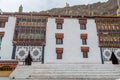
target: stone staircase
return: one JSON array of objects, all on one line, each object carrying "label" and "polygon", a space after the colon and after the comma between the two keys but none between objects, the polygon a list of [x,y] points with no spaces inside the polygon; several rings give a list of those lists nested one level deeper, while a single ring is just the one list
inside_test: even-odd
[{"label": "stone staircase", "polygon": [[40,80],[38,79],[43,80],[113,80],[120,79],[120,65],[104,64],[105,65],[101,64],[38,64],[40,65],[24,66],[18,66],[15,70],[10,76],[10,78],[14,78],[13,77],[17,80],[21,78],[23,79],[36,80]]}]

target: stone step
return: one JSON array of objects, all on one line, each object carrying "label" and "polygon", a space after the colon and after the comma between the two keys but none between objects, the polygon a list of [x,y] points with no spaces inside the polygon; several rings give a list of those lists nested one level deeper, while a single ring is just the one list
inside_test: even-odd
[{"label": "stone step", "polygon": [[47,70],[45,71],[50,70],[54,70],[52,71],[60,70],[64,70],[62,71],[66,70],[77,71],[77,70],[82,71],[97,71],[95,70],[102,71],[120,71],[120,69],[83,69],[85,68],[81,69],[74,68],[72,69],[66,69],[62,68],[64,69],[58,68],[59,69],[55,68],[56,69],[52,68],[54,69],[34,69],[35,71],[40,70]]},{"label": "stone step", "polygon": [[120,71],[120,69],[83,69],[85,68],[81,69],[76,69],[78,68],[72,69],[67,69],[61,68],[63,69],[34,69],[34,71],[40,71],[38,70],[43,71],[50,71],[48,70],[53,71],[67,71],[65,70],[72,71]]},{"label": "stone step", "polygon": [[67,71],[69,70],[63,71],[56,71],[58,70],[54,71],[49,71],[51,70],[47,71],[35,71],[31,74],[69,74],[67,73],[72,74],[109,74],[110,75],[115,74],[120,75],[120,72],[118,71]]},{"label": "stone step", "polygon": [[94,75],[92,74],[101,75],[107,75],[105,74],[110,75],[120,75],[120,72],[116,72],[115,70],[115,72],[105,71],[101,72],[97,71],[90,71],[92,72],[88,71],[89,72],[85,71],[45,71],[47,72],[43,71],[39,71],[31,73],[34,74],[76,74],[85,75],[89,74],[87,75],[91,74]]},{"label": "stone step", "polygon": [[10,75],[11,79],[12,77],[21,78],[25,78],[29,76],[31,74],[32,74],[33,71],[30,66],[24,66],[23,68],[19,68],[22,66],[17,66],[16,68]]},{"label": "stone step", "polygon": [[98,66],[109,67],[115,67],[120,66],[120,65],[107,64],[40,64],[38,65],[32,65],[33,67],[42,66],[51,66],[49,67],[56,66],[65,66],[63,67],[68,66],[75,66],[73,67],[77,66],[84,67],[82,66],[87,66],[91,67],[95,66],[100,67]]},{"label": "stone step", "polygon": [[[41,69],[53,69],[51,68],[57,69],[61,68],[66,69],[74,69],[72,68],[82,69],[82,68],[86,69],[90,68],[88,69],[114,69],[112,68],[116,69],[119,69],[119,67],[111,67],[113,68],[109,67],[106,68],[102,67],[91,67],[93,68],[88,67],[84,68],[85,67],[78,67],[80,66],[76,67],[66,67],[62,66],[64,67],[32,67],[30,68]],[[21,66],[21,68],[22,68],[22,67]]]},{"label": "stone step", "polygon": [[111,69],[116,68],[114,69],[119,69],[120,66],[106,66],[106,67],[101,65],[100,67],[100,65],[96,66],[96,65],[91,66],[85,65],[80,65],[82,66],[78,65],[74,66],[70,65],[71,66],[58,65],[57,66],[55,65],[49,66],[51,65],[47,66],[49,65],[44,66],[46,65],[42,66],[31,66],[34,68],[40,69],[38,68],[42,69],[49,68],[47,69],[55,68],[59,69],[58,68],[71,69],[71,68],[74,69],[72,68],[82,69],[80,68],[89,69],[87,68],[92,69],[97,69],[101,68],[102,70],[102,68],[107,69]]},{"label": "stone step", "polygon": [[79,64],[75,65],[74,64],[68,65],[66,65],[62,64],[64,65],[60,64],[54,65],[56,64],[51,65],[47,64],[48,65],[44,64],[41,64],[43,65],[35,66],[19,66],[19,68],[23,68],[21,69],[28,67],[35,69],[37,68],[38,69],[45,69],[58,68],[56,69],[61,68],[67,69],[65,68],[69,69],[67,68],[71,69],[72,68],[82,69],[80,68],[88,69],[86,68],[93,69],[98,69],[100,68],[103,69],[101,68],[106,69],[114,69],[112,68],[119,69],[120,67],[120,65],[101,65],[103,64],[99,65],[101,64],[97,65],[93,64],[94,65],[77,65]]},{"label": "stone step", "polygon": [[18,65],[17,67],[10,76],[10,77],[21,78],[27,78],[31,79],[35,80],[33,79],[40,79],[40,80],[44,79],[42,80],[46,79],[51,80],[49,79],[53,80],[51,79],[55,80],[62,79],[68,80],[66,79],[71,79],[73,80],[79,78],[77,79],[82,79],[82,78],[90,80],[88,79],[93,78],[107,78],[111,79],[116,78],[120,78],[120,65],[108,65],[96,64],[98,65],[94,64],[96,65],[92,64],[81,64],[83,65],[79,64],[40,64],[40,65],[24,66],[20,66]]},{"label": "stone step", "polygon": [[103,74],[99,75],[93,74],[82,74],[84,75],[76,74],[33,74],[29,76],[31,77],[29,78],[34,78],[47,79],[62,79],[63,78],[64,79],[69,78],[70,79],[74,79],[87,78],[120,78],[120,75],[113,74],[115,75]]},{"label": "stone step", "polygon": [[[76,67],[70,68],[66,68],[62,67],[64,68],[30,68],[33,69],[38,69],[36,70],[41,69],[47,69],[45,70],[49,69],[53,70],[51,69],[64,70],[73,70],[71,69],[76,70],[78,70],[76,69],[81,70],[118,70],[119,72],[120,69],[118,68],[91,68],[93,69],[89,68],[74,68]],[[21,69],[23,69],[22,67]],[[19,69],[20,69],[20,68],[19,67]]]},{"label": "stone step", "polygon": [[104,67],[106,66],[101,66],[97,65],[99,66],[93,66],[95,65],[91,66],[84,65],[86,66],[81,66],[77,65],[79,66],[31,66],[34,68],[52,68],[59,67],[70,68],[74,67],[81,68],[89,68],[87,67],[92,68],[115,68],[113,67],[119,68],[120,66],[110,66]]},{"label": "stone step", "polygon": [[[26,78],[28,79],[21,78],[18,78],[14,79],[6,79],[9,80],[117,80],[117,78],[83,78],[75,79],[77,78],[73,79],[67,78],[66,79],[62,78],[64,79],[60,78],[62,79],[45,79],[33,78]],[[120,80],[119,78],[118,80]],[[3,80],[4,80],[4,79],[3,78]]]}]

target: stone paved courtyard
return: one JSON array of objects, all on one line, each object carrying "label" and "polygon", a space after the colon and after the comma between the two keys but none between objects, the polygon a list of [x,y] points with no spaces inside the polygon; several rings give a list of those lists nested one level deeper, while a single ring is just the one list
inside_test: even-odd
[{"label": "stone paved courtyard", "polygon": [[9,80],[9,78],[7,77],[0,77],[0,80]]},{"label": "stone paved courtyard", "polygon": [[[74,80],[72,79],[26,79],[20,78],[22,79],[18,78],[20,79],[10,79],[7,77],[0,77],[0,80]],[[120,80],[120,79],[102,79],[104,78],[100,79],[93,78],[95,79],[92,78],[90,79],[73,79],[76,80]]]}]

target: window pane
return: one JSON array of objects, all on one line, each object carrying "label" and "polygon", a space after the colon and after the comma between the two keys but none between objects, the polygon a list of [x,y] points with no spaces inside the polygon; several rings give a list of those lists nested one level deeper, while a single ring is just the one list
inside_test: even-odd
[{"label": "window pane", "polygon": [[5,27],[5,22],[0,22],[0,26],[1,28]]},{"label": "window pane", "polygon": [[31,22],[31,18],[29,18],[28,17],[27,22]]},{"label": "window pane", "polygon": [[57,59],[62,59],[62,53],[57,53]]},{"label": "window pane", "polygon": [[25,22],[26,20],[26,18],[24,18],[23,17],[22,22]]},{"label": "window pane", "polygon": [[37,22],[41,22],[41,19],[37,19]]},{"label": "window pane", "polygon": [[83,52],[83,58],[88,58],[88,53],[87,52]]},{"label": "window pane", "polygon": [[36,22],[36,19],[34,18],[33,17],[32,22]]},{"label": "window pane", "polygon": [[63,41],[61,37],[61,39],[57,38],[56,39],[56,44],[63,44]]},{"label": "window pane", "polygon": [[80,27],[81,30],[86,30],[86,25],[84,24],[85,25],[81,24]]},{"label": "window pane", "polygon": [[57,24],[57,29],[62,29],[62,24]]},{"label": "window pane", "polygon": [[87,45],[87,43],[86,39],[82,39],[82,43],[83,45]]}]

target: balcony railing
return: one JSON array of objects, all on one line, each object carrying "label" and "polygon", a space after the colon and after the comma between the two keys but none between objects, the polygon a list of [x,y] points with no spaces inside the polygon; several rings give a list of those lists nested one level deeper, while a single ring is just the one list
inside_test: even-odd
[{"label": "balcony railing", "polygon": [[98,32],[111,32],[116,33],[120,33],[120,30],[98,30]]}]

